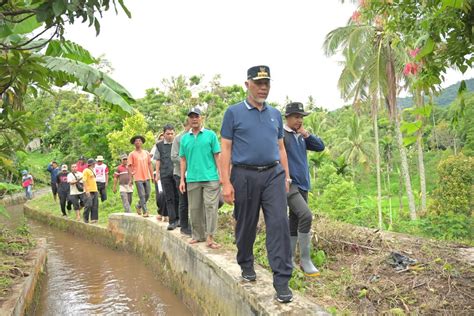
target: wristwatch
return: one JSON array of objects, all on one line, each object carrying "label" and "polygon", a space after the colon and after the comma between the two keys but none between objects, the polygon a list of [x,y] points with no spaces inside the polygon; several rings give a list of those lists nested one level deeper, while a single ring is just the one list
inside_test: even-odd
[{"label": "wristwatch", "polygon": [[292,183],[292,179],[291,178],[287,178],[286,181],[287,183],[291,184]]}]

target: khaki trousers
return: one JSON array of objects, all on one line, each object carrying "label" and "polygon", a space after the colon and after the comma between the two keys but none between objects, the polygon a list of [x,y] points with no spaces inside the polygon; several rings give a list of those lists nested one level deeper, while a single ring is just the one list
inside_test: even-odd
[{"label": "khaki trousers", "polygon": [[215,235],[217,227],[217,216],[219,196],[220,190],[219,181],[207,181],[205,182],[191,182],[187,183],[188,204],[191,220],[192,238],[198,241],[204,241],[208,235]]}]

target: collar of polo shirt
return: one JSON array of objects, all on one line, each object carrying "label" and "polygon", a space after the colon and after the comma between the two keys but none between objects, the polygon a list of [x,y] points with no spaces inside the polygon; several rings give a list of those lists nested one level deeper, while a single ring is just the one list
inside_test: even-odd
[{"label": "collar of polo shirt", "polygon": [[[193,134],[192,128],[191,128],[188,133],[191,134]],[[200,132],[203,132],[204,128],[205,127],[201,127]]]},{"label": "collar of polo shirt", "polygon": [[[248,100],[244,100],[244,102],[248,110],[256,109],[257,108],[253,106],[246,101]],[[262,111],[267,109],[266,105],[267,104],[265,101],[263,104]]]},{"label": "collar of polo shirt", "polygon": [[297,134],[296,131],[295,131],[289,127],[285,124],[284,127],[284,129],[288,132],[292,133]]}]

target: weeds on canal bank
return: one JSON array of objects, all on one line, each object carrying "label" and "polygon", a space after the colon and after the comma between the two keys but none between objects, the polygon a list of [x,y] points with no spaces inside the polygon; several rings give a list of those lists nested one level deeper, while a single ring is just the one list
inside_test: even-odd
[{"label": "weeds on canal bank", "polygon": [[[305,276],[299,268],[294,270],[290,284],[292,289],[300,292],[333,314],[341,315],[372,314],[406,315],[411,314],[450,314],[463,315],[474,314],[474,266],[467,263],[468,259],[459,254],[457,245],[399,234],[382,233],[377,230],[367,229],[334,221],[322,216],[317,216],[313,222],[313,261],[321,269],[321,275],[315,278]],[[222,243],[226,249],[236,250],[233,235],[233,220],[230,213],[222,213],[219,217],[218,241]],[[254,248],[255,261],[269,270],[265,245],[265,226],[261,220]],[[403,270],[395,270],[389,263],[390,252],[399,252],[416,260],[416,263]]]},{"label": "weeds on canal bank", "polygon": [[27,264],[26,262],[29,251],[35,246],[35,242],[30,233],[26,224],[23,224],[15,230],[10,230],[4,227],[0,227],[0,299],[4,298],[8,293],[12,284],[20,278],[28,276],[28,272],[24,271]]}]

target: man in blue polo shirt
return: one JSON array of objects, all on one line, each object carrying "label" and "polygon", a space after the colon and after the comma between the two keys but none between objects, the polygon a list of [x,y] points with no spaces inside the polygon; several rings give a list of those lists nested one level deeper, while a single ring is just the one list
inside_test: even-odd
[{"label": "man in blue polo shirt", "polygon": [[299,243],[300,253],[300,265],[306,276],[318,276],[319,272],[312,262],[310,257],[311,241],[311,235],[310,231],[312,223],[312,213],[307,204],[308,192],[310,189],[310,179],[307,158],[307,150],[316,151],[323,151],[325,147],[321,139],[305,130],[303,126],[303,117],[309,115],[304,110],[303,104],[299,102],[293,102],[286,106],[285,114],[286,120],[284,141],[287,154],[290,173],[292,181],[288,195],[289,217],[289,224],[292,253],[293,259],[295,254],[296,244]]},{"label": "man in blue polo shirt", "polygon": [[[221,163],[221,176],[224,200],[228,203],[235,203],[234,214],[236,221],[236,244],[238,249],[237,261],[241,268],[243,281],[256,281],[254,266],[253,246],[256,236],[256,230],[260,208],[263,209],[266,226],[266,246],[270,265],[273,272],[273,285],[276,291],[276,298],[279,302],[286,303],[291,302],[293,298],[292,293],[288,286],[292,271],[290,238],[288,225],[286,192],[288,192],[290,181],[286,154],[283,141],[283,124],[280,112],[265,102],[270,90],[270,69],[266,66],[255,66],[247,70],[247,79],[245,83],[247,90],[247,99],[237,104],[230,106],[225,112],[221,130],[222,144]],[[232,162],[232,171],[230,167]]]},{"label": "man in blue polo shirt", "polygon": [[193,108],[188,112],[188,116],[191,129],[182,137],[179,150],[181,173],[179,190],[183,193],[187,190],[189,210],[191,220],[192,236],[191,245],[206,240],[207,246],[212,249],[217,249],[221,246],[215,242],[214,238],[217,227],[217,215],[220,189],[219,180],[219,155],[221,150],[217,136],[213,131],[202,128],[202,120],[200,108]]}]

